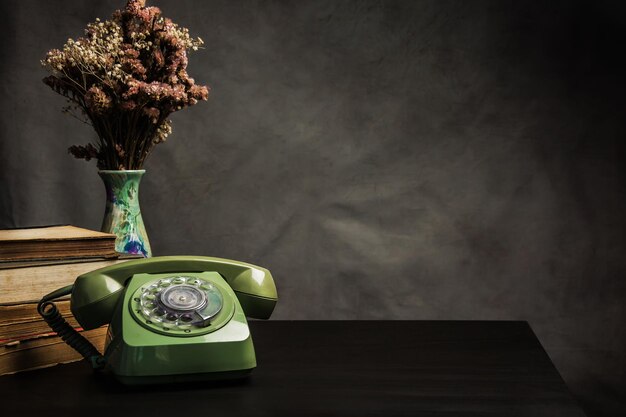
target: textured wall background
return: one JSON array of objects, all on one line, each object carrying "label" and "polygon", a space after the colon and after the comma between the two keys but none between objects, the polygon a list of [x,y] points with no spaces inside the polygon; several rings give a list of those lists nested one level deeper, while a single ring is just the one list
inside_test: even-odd
[{"label": "textured wall background", "polygon": [[[620,2],[607,2],[431,1],[153,1],[165,14],[205,39],[206,49],[190,56],[190,74],[213,88],[210,101],[173,116],[175,133],[150,158],[141,191],[143,211],[155,254],[204,254],[244,260],[267,266],[276,274],[281,297],[275,319],[528,319],[572,390],[591,415],[617,415],[624,412],[626,356],[625,305],[626,196],[624,168],[625,93],[624,64],[626,10]],[[15,1],[0,2],[3,32],[0,61],[0,228],[65,222],[98,229],[105,204],[103,189],[94,164],[70,159],[65,148],[94,138],[91,129],[59,113],[64,101],[39,81],[45,74],[38,64],[46,51],[80,35],[85,24],[123,6],[123,1]]]}]

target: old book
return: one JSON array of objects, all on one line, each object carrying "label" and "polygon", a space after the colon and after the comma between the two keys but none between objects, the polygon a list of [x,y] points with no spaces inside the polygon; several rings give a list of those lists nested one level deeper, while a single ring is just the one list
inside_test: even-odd
[{"label": "old book", "polygon": [[0,230],[0,261],[12,261],[30,259],[68,258],[101,257],[115,257],[115,235],[91,230],[69,225],[54,226],[31,228]]},{"label": "old book", "polygon": [[[17,341],[49,335],[54,335],[51,329],[43,320],[37,311],[37,303],[24,303],[13,305],[0,305],[0,344],[5,344]],[[74,328],[80,328],[80,326],[71,314],[69,300],[59,300],[55,304],[64,319]]]},{"label": "old book", "polygon": [[72,284],[79,275],[96,269],[141,257],[133,255],[111,259],[101,258],[92,259],[88,262],[76,262],[57,264],[47,264],[31,266],[25,266],[13,268],[10,262],[0,263],[0,305],[15,304],[30,302],[37,302],[45,295],[64,286]]},{"label": "old book", "polygon": [[[67,363],[82,360],[82,356],[64,342],[57,336],[47,336],[18,341],[10,343],[0,344],[0,375],[47,367],[62,363]],[[105,326],[97,329],[81,332],[101,353],[103,350],[107,327]]]},{"label": "old book", "polygon": [[116,259],[116,257],[88,257],[84,258],[60,258],[38,259],[31,259],[11,261],[0,261],[0,270],[5,269],[13,269],[27,267],[51,265],[78,263],[102,261],[107,260]]}]

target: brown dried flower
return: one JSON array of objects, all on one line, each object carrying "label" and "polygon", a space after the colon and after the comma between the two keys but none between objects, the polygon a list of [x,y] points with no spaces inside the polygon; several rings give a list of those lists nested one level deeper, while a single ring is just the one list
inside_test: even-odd
[{"label": "brown dried flower", "polygon": [[77,158],[98,159],[98,167],[110,169],[139,169],[155,145],[164,141],[171,132],[171,122],[168,118],[171,113],[208,99],[209,87],[195,84],[195,80],[189,76],[186,69],[188,63],[187,52],[202,47],[203,41],[199,38],[192,38],[186,28],[181,28],[169,19],[162,16],[159,7],[145,7],[145,0],[129,0],[124,9],[115,11],[109,20],[92,22],[87,25],[84,37],[68,40],[62,49],[51,49],[41,64],[52,74],[42,80],[56,92],[64,96],[74,105],[67,109],[77,108],[87,116],[98,136],[98,143],[72,147],[68,150]]},{"label": "brown dried flower", "polygon": [[100,116],[105,115],[111,107],[112,101],[110,97],[103,91],[99,87],[93,86],[86,92],[84,97],[85,101],[86,108],[90,110],[92,114]]}]

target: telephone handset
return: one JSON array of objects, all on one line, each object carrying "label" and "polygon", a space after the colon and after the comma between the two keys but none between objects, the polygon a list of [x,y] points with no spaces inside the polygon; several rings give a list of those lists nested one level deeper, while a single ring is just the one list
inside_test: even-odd
[{"label": "telephone handset", "polygon": [[[97,368],[109,369],[122,383],[135,384],[228,378],[246,375],[256,366],[256,359],[246,317],[269,319],[278,298],[273,278],[267,269],[241,262],[217,258],[194,256],[166,256],[130,261],[99,269],[79,276],[73,285],[62,288],[43,297],[38,306],[39,312],[50,327]],[[64,321],[51,300],[71,293],[71,310],[78,323],[87,330],[109,323],[103,355],[83,337]]]}]

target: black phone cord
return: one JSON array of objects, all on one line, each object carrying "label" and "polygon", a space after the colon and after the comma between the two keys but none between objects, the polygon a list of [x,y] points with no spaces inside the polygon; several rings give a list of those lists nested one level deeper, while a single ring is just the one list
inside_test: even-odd
[{"label": "black phone cord", "polygon": [[42,318],[49,326],[62,340],[79,353],[90,363],[94,369],[100,369],[104,367],[104,358],[91,342],[89,341],[71,326],[67,322],[62,316],[55,304],[44,297],[38,304],[37,309]]}]

